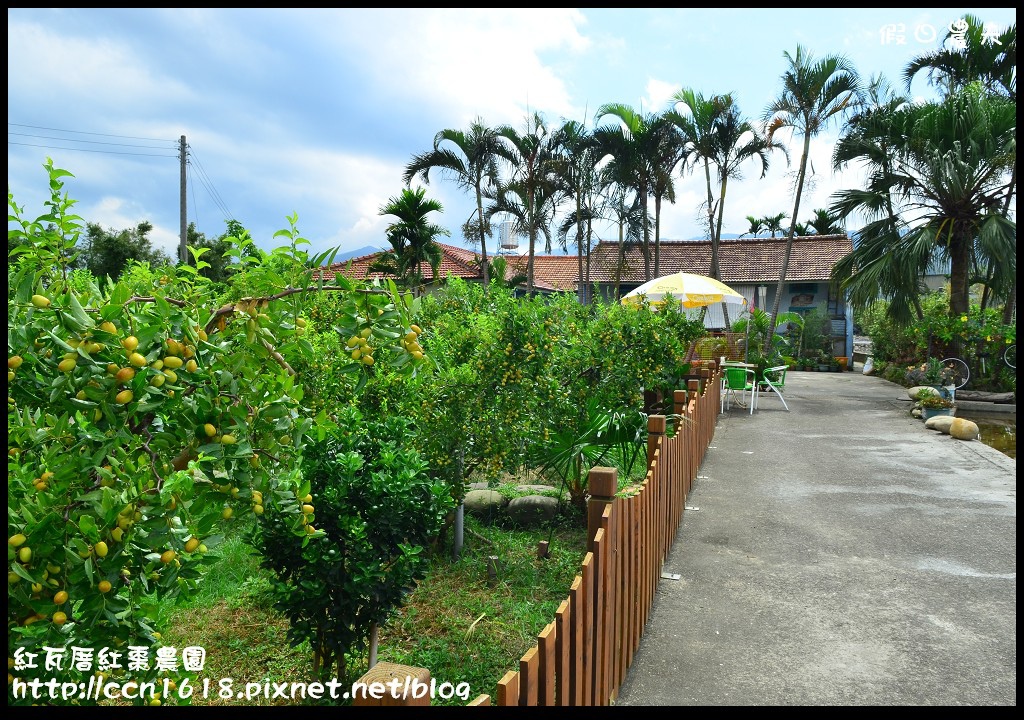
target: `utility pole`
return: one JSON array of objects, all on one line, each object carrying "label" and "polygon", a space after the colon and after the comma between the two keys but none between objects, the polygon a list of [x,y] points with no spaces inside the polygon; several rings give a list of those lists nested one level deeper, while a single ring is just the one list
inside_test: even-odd
[{"label": "utility pole", "polygon": [[187,263],[188,259],[187,243],[186,180],[186,135],[181,135],[180,141],[180,235],[179,258],[182,263]]}]

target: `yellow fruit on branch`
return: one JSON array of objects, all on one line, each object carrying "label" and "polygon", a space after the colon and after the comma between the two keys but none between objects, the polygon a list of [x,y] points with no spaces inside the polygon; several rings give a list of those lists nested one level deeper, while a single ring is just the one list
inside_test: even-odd
[{"label": "yellow fruit on branch", "polygon": [[55,594],[53,598],[53,602],[57,605],[62,605],[68,600],[69,596],[66,591],[60,591]]},{"label": "yellow fruit on branch", "polygon": [[169,564],[176,558],[176,554],[174,550],[167,550],[162,553],[160,557],[160,561],[164,564]]},{"label": "yellow fruit on branch", "polygon": [[237,440],[234,435],[226,434],[221,437],[221,443],[226,445],[235,444]]},{"label": "yellow fruit on branch", "polygon": [[25,543],[27,539],[24,534],[19,533],[14,535],[9,538],[9,545],[15,547],[19,547]]},{"label": "yellow fruit on branch", "polygon": [[184,366],[186,371],[190,372],[194,372],[198,369],[198,365],[194,359],[190,359]]},{"label": "yellow fruit on branch", "polygon": [[176,369],[181,367],[184,363],[182,358],[174,356],[166,356],[163,361],[165,367],[172,369]]},{"label": "yellow fruit on branch", "polygon": [[115,395],[115,402],[123,405],[128,403],[132,401],[134,397],[134,393],[130,390],[124,390]]},{"label": "yellow fruit on branch", "polygon": [[32,552],[31,548],[25,546],[18,549],[18,558],[21,562],[26,564],[30,562],[32,557]]},{"label": "yellow fruit on branch", "polygon": [[178,379],[176,373],[172,370],[168,369],[164,370],[164,374],[168,382],[172,384],[176,383]]},{"label": "yellow fruit on branch", "polygon": [[185,551],[189,553],[195,552],[198,548],[200,544],[199,540],[193,537],[187,541],[184,547]]},{"label": "yellow fruit on branch", "polygon": [[106,543],[102,541],[95,544],[94,549],[97,556],[101,558],[106,557],[109,551]]},{"label": "yellow fruit on branch", "polygon": [[225,507],[222,512],[221,517],[226,520],[231,518],[233,515],[233,509],[229,507]]},{"label": "yellow fruit on branch", "polygon": [[52,621],[54,624],[59,626],[65,624],[67,621],[67,616],[63,611],[58,611],[53,614]]},{"label": "yellow fruit on branch", "polygon": [[147,363],[146,357],[141,354],[136,352],[132,352],[128,358],[130,364],[138,368],[144,367]]},{"label": "yellow fruit on branch", "polygon": [[97,587],[100,593],[106,594],[112,589],[112,585],[108,580],[103,580],[99,582]]},{"label": "yellow fruit on branch", "polygon": [[50,299],[42,295],[36,294],[32,296],[31,301],[34,306],[38,308],[45,308],[49,307],[51,303]]},{"label": "yellow fruit on branch", "polygon": [[137,348],[139,344],[138,338],[134,336],[129,336],[122,341],[122,346],[130,353],[134,352]]},{"label": "yellow fruit on branch", "polygon": [[74,358],[65,358],[58,363],[58,369],[62,372],[69,373],[75,369],[77,362]]},{"label": "yellow fruit on branch", "polygon": [[10,357],[8,361],[8,368],[11,370],[16,370],[21,366],[23,362],[23,358],[19,355],[15,355]]},{"label": "yellow fruit on branch", "polygon": [[110,334],[116,334],[117,330],[116,326],[110,321],[105,321],[99,325],[100,329]]},{"label": "yellow fruit on branch", "polygon": [[136,370],[130,367],[126,367],[116,371],[115,378],[119,383],[126,383],[131,381],[136,376]]}]

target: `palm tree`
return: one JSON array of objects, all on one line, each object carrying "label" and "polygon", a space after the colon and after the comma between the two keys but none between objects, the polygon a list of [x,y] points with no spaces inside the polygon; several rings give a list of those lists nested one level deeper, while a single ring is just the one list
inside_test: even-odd
[{"label": "palm tree", "polygon": [[711,274],[719,280],[718,247],[715,230],[716,206],[713,196],[711,173],[711,165],[715,152],[714,136],[715,132],[715,121],[724,104],[732,101],[729,96],[717,95],[707,98],[691,89],[687,88],[675,93],[670,102],[673,107],[681,105],[688,111],[683,113],[675,109],[667,111],[665,116],[677,129],[683,138],[685,151],[684,170],[688,167],[691,171],[698,162],[703,165],[706,183],[708,223],[708,236],[712,244]]},{"label": "palm tree", "polygon": [[487,213],[488,219],[499,213],[512,215],[515,230],[528,236],[527,291],[532,294],[534,290],[534,260],[538,231],[544,234],[549,249],[551,241],[550,223],[559,197],[554,149],[549,131],[540,112],[527,116],[525,130],[521,132],[506,124],[495,130],[502,141],[496,151],[497,155],[509,163],[513,176],[508,184],[500,184],[494,196],[495,201]]},{"label": "palm tree", "polygon": [[[637,194],[644,217],[648,214],[649,200],[655,181],[657,160],[664,135],[666,122],[663,117],[655,114],[644,115],[621,103],[609,103],[600,107],[596,114],[596,122],[608,116],[613,116],[621,122],[615,127],[599,127],[593,132],[605,154],[611,156],[608,170],[611,175],[634,190]],[[643,226],[643,252],[645,268],[645,281],[651,279],[650,224],[645,222]]]},{"label": "palm tree", "polygon": [[781,212],[775,215],[765,216],[761,221],[764,226],[764,230],[771,233],[771,237],[775,238],[777,233],[782,233],[782,223],[788,215],[784,212]]},{"label": "palm tree", "polygon": [[650,220],[643,213],[638,196],[634,193],[629,199],[630,191],[626,186],[614,181],[609,181],[604,188],[607,194],[603,207],[606,217],[613,221],[617,229],[617,238],[618,248],[615,281],[614,300],[620,300],[621,279],[625,263],[625,252],[631,247],[643,244],[643,225]]},{"label": "palm tree", "polygon": [[483,202],[485,191],[496,183],[498,175],[497,154],[501,144],[495,130],[487,127],[478,117],[466,131],[447,129],[440,131],[434,138],[433,150],[415,156],[406,167],[403,178],[407,186],[417,174],[424,183],[429,184],[429,172],[435,168],[452,177],[460,187],[474,192],[476,199],[475,220],[472,215],[467,224],[480,244],[483,283],[486,293],[489,269],[486,239],[490,232],[484,213]]},{"label": "palm tree", "polygon": [[425,198],[425,188],[410,189],[405,187],[400,195],[390,198],[388,202],[380,208],[379,215],[393,215],[398,219],[387,227],[387,238],[392,248],[370,265],[370,269],[394,275],[406,286],[416,288],[420,291],[423,281],[421,264],[425,261],[430,265],[436,278],[442,256],[441,249],[436,241],[436,237],[450,235],[447,229],[429,222],[427,215],[432,212],[444,212],[440,202]]},{"label": "palm tree", "polygon": [[769,141],[779,129],[787,128],[802,135],[803,145],[797,177],[793,211],[771,315],[772,319],[769,332],[774,332],[793,246],[793,241],[806,174],[811,138],[823,131],[831,122],[848,110],[859,94],[859,80],[855,69],[844,56],[828,55],[817,61],[799,44],[795,54],[783,53],[790,65],[782,76],[783,88],[779,96],[769,105],[764,114]]},{"label": "palm tree", "polygon": [[[867,286],[895,277],[904,279],[921,270],[936,255],[950,260],[950,313],[955,316],[968,312],[969,269],[976,256],[988,261],[999,272],[996,282],[1006,282],[1015,275],[1016,225],[1002,211],[1003,193],[1015,163],[1016,104],[1003,96],[987,94],[980,82],[948,96],[943,100],[871,114],[860,121],[856,133],[838,143],[835,157],[843,162],[862,161],[869,173],[865,188],[839,191],[831,209],[844,217],[859,211],[874,219],[861,232],[861,240],[846,263],[836,268],[853,297],[865,297]],[[883,140],[886,144],[888,162],[882,162],[875,149]],[[895,222],[890,218],[889,203],[895,205]]]},{"label": "palm tree", "polygon": [[566,215],[558,229],[558,236],[564,247],[568,247],[568,233],[574,228],[578,263],[578,298],[581,303],[588,303],[589,273],[584,274],[584,257],[586,257],[588,271],[592,232],[592,223],[596,216],[595,206],[598,194],[600,177],[597,168],[599,150],[593,136],[582,123],[567,120],[553,135],[553,144],[557,159],[556,163],[558,187],[563,196],[574,204],[574,208]]},{"label": "palm tree", "polygon": [[821,235],[828,235],[839,234],[843,232],[843,228],[840,219],[827,209],[815,209],[813,217],[808,220],[804,226],[813,230],[814,234]]},{"label": "palm tree", "polygon": [[765,222],[763,218],[758,218],[749,214],[746,218],[749,224],[749,229],[744,233],[744,235],[748,234],[754,237],[765,230]]},{"label": "palm tree", "polygon": [[[941,49],[915,57],[903,72],[908,91],[914,77],[921,71],[927,71],[929,82],[942,88],[947,94],[974,82],[981,82],[987,91],[1005,96],[1016,102],[1016,25],[1010,25],[993,40],[986,37],[984,23],[976,16],[968,14],[961,18],[966,30],[961,48],[951,44],[952,28],[946,33]],[[1003,312],[1003,322],[1009,324],[1013,321],[1016,292],[1016,278],[1011,281]],[[1014,167],[1003,196],[1003,214],[1008,217],[1016,182],[1016,167]],[[986,279],[986,300],[990,281]]]},{"label": "palm tree", "polygon": [[1016,59],[1015,50],[1016,31],[1014,25],[1009,26],[993,40],[986,38],[984,24],[976,15],[966,14],[961,20],[966,31],[963,36],[963,44],[960,48],[951,43],[952,29],[948,31],[940,49],[916,56],[905,68],[903,75],[907,91],[910,91],[913,79],[922,71],[926,72],[930,84],[940,87],[946,95],[980,80],[988,92],[1004,95],[1015,102]]}]

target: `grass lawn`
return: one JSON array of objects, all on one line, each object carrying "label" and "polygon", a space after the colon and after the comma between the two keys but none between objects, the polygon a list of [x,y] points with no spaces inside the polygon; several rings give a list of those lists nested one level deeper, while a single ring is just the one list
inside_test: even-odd
[{"label": "grass lawn", "polygon": [[[586,529],[568,520],[541,530],[514,530],[485,525],[467,516],[464,551],[457,562],[436,554],[428,575],[408,597],[407,602],[379,632],[378,660],[427,668],[438,682],[468,683],[471,699],[484,692],[495,698],[499,679],[509,670],[517,669],[520,657],[536,642],[536,636],[552,620],[583,560]],[[199,679],[210,678],[210,698],[193,697],[193,705],[296,704],[290,700],[257,698],[253,700],[221,699],[215,691],[221,678],[231,678],[236,690],[251,682],[296,682],[312,680],[311,652],[306,644],[290,648],[287,639],[288,621],[272,608],[267,571],[260,569],[258,559],[237,533],[217,548],[223,559],[208,572],[198,596],[168,611],[164,641],[171,646],[201,645],[207,651],[207,664]],[[366,672],[366,656],[348,658],[348,683]],[[537,542],[550,539],[550,556],[543,560],[536,559]],[[498,576],[492,580],[488,573],[488,556],[498,557]],[[445,701],[438,699],[433,704],[466,705],[460,697]]]}]

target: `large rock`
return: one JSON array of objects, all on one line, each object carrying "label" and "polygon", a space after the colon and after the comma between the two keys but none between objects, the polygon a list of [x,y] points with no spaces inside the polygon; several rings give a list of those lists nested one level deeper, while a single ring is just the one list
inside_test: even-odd
[{"label": "large rock", "polygon": [[952,437],[962,440],[974,440],[980,438],[980,429],[978,425],[972,421],[961,418],[954,418],[950,426],[949,433]]},{"label": "large rock", "polygon": [[533,527],[538,526],[554,518],[558,508],[558,501],[551,497],[535,495],[531,495],[513,499],[506,508],[506,512],[510,520],[523,527]]},{"label": "large rock", "polygon": [[464,499],[464,503],[466,511],[474,515],[484,517],[492,517],[504,507],[509,500],[500,493],[493,490],[475,489],[467,492]]},{"label": "large rock", "polygon": [[957,418],[947,415],[940,415],[938,416],[934,416],[925,421],[925,428],[936,430],[946,434],[950,434],[950,426]]},{"label": "large rock", "polygon": [[914,386],[907,390],[908,397],[912,400],[916,400],[920,399],[918,393],[923,391],[925,393],[937,396],[941,395],[940,391],[932,386]]}]

